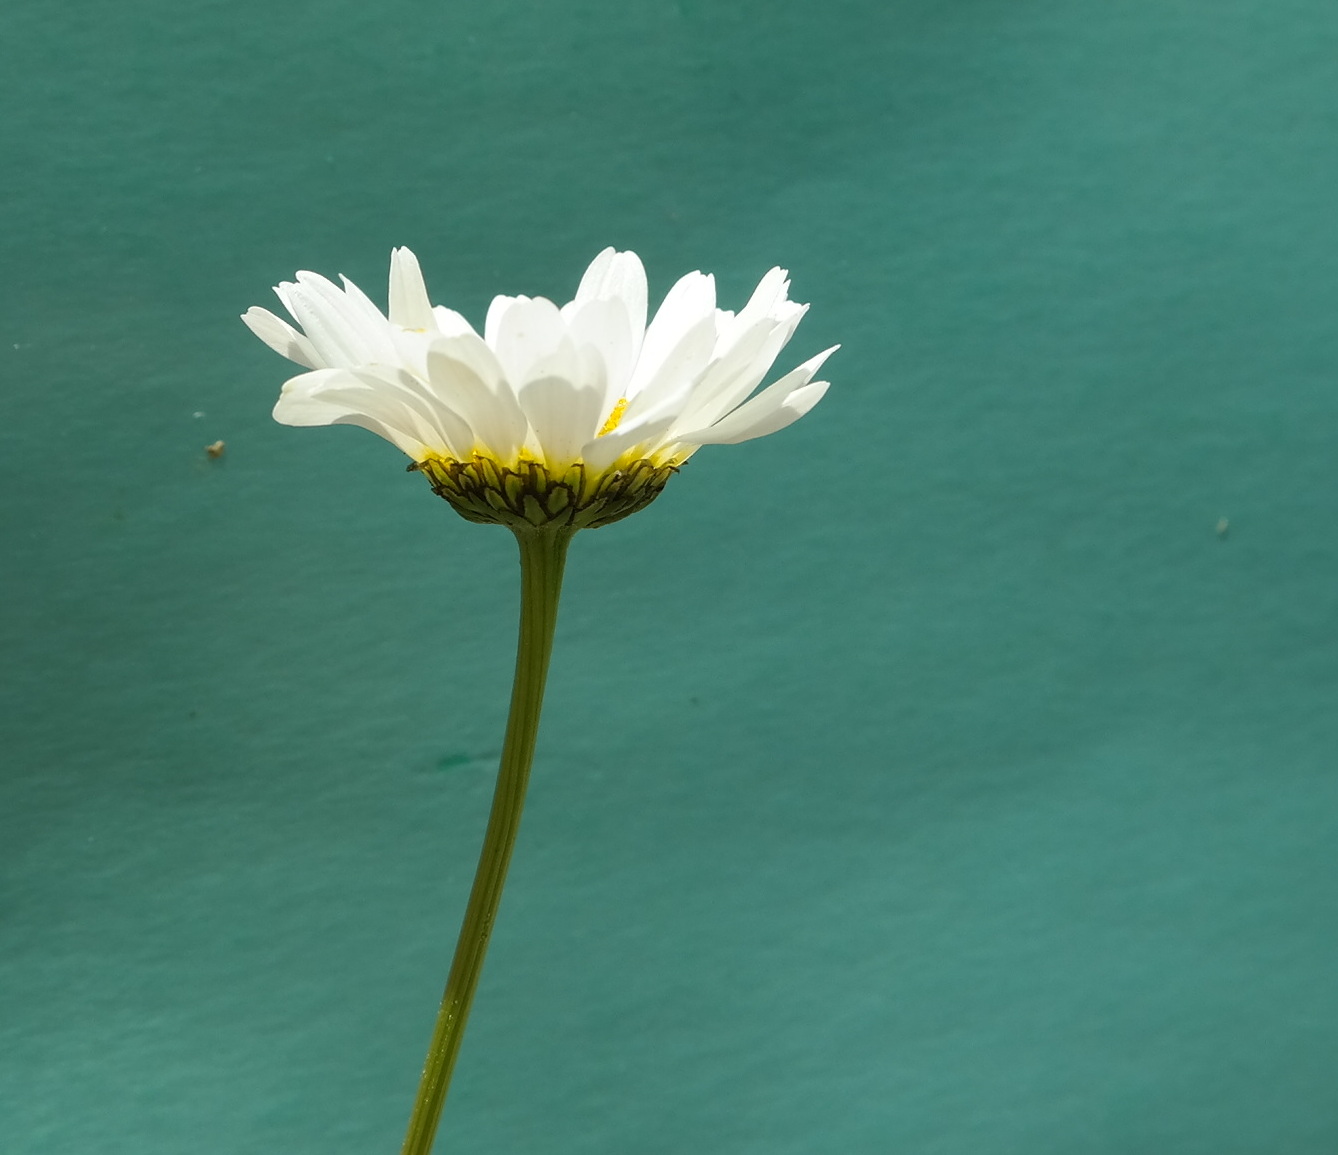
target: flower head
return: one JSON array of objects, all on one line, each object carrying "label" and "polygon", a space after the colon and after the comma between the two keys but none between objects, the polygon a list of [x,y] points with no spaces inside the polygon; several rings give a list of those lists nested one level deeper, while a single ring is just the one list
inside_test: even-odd
[{"label": "flower head", "polygon": [[813,408],[829,384],[812,380],[831,348],[754,394],[808,307],[788,300],[787,272],[772,268],[738,314],[717,308],[713,277],[694,271],[677,281],[648,325],[645,269],[636,254],[606,249],[589,266],[572,301],[560,306],[542,297],[495,297],[481,335],[458,313],[430,303],[415,255],[402,247],[392,252],[387,316],[345,277],[342,288],[315,273],[303,272],[274,290],[301,330],[255,306],[242,319],[267,345],[310,370],[285,383],[273,416],[287,425],[360,424],[399,446],[439,493],[468,518],[523,527],[557,522],[579,528],[609,523],[649,503],[676,469],[702,445],[741,442],[782,429]]}]

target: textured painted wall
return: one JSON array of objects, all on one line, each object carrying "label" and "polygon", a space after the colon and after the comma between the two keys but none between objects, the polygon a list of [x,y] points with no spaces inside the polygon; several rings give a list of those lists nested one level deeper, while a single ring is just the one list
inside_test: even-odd
[{"label": "textured painted wall", "polygon": [[457,520],[390,447],[359,431],[281,429],[267,415],[287,370],[235,318],[300,266],[378,286],[394,243],[419,252],[434,296],[479,320],[494,291],[564,295],[604,244],[637,249],[660,294],[686,269],[715,270],[727,304],[779,262],[812,308],[790,362],[840,340],[829,396],[810,418],[772,439],[700,454],[644,515],[576,541],[530,809],[439,1146],[458,1152],[985,1155],[1330,1153],[1338,1147],[1338,999],[1334,992],[1336,602],[1338,11],[1319,0],[662,2],[490,3],[10,0],[0,20],[0,486],[0,1151],[20,1153],[333,1155],[397,1150],[482,828],[509,676],[516,590],[510,537]]}]

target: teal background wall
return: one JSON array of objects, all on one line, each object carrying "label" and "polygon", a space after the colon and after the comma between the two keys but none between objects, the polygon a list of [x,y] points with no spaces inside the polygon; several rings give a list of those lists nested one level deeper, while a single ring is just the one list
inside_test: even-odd
[{"label": "teal background wall", "polygon": [[741,447],[704,450],[645,514],[576,541],[530,809],[439,1146],[454,1152],[1009,1155],[1330,1155],[1338,1146],[1335,920],[1338,314],[1338,9],[1319,0],[954,0],[593,0],[484,3],[10,0],[0,18],[0,485],[0,760],[0,1150],[21,1154],[389,1153],[398,1146],[480,837],[509,678],[517,586],[511,539],[454,517],[389,446],[355,429],[283,429],[268,414],[286,370],[236,319],[297,267],[349,275],[380,299],[391,245],[418,251],[435,298],[480,319],[496,291],[569,295],[589,257],[610,242],[642,253],[657,297],[686,269],[712,269],[735,305],[772,263],[792,268],[796,298],[813,302],[787,365],[839,340],[828,399],[790,431]]}]

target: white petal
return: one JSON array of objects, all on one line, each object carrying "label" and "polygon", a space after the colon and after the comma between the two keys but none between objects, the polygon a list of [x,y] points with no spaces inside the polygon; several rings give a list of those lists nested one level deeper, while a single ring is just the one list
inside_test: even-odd
[{"label": "white petal", "polygon": [[709,366],[682,412],[679,428],[696,428],[710,425],[744,401],[759,385],[793,332],[792,325],[763,316],[737,336],[732,345]]},{"label": "white petal", "polygon": [[493,393],[508,388],[503,369],[495,354],[482,338],[471,330],[466,334],[445,335],[434,338],[429,347],[430,351],[462,363]]},{"label": "white petal", "polygon": [[751,322],[763,317],[776,315],[777,309],[787,302],[789,283],[787,270],[776,267],[768,271],[761,280],[739,316]]},{"label": "white petal", "polygon": [[[463,459],[475,443],[476,437],[469,423],[455,407],[445,400],[425,381],[402,369],[377,366],[355,368],[350,372],[365,386],[387,402],[407,409],[413,417],[415,434],[433,451],[457,459]],[[378,410],[374,408],[369,411],[376,417]]]},{"label": "white petal", "polygon": [[599,254],[591,264],[582,279],[573,304],[582,305],[595,300],[617,300],[624,306],[630,326],[632,342],[632,354],[634,358],[639,350],[646,325],[648,291],[646,274],[640,258],[633,252],[617,252],[611,247]]},{"label": "white petal", "polygon": [[476,334],[442,338],[433,342],[427,358],[430,389],[464,419],[474,431],[474,442],[465,451],[481,450],[508,464],[513,463],[528,434],[529,424],[493,353]]},{"label": "white petal", "polygon": [[485,340],[494,350],[498,348],[497,338],[500,324],[503,316],[522,299],[514,296],[496,295],[491,302],[485,320],[484,336]]},{"label": "white petal", "polygon": [[343,285],[343,299],[341,304],[349,316],[358,326],[360,330],[374,335],[379,341],[387,331],[386,319],[374,302],[355,284],[345,276],[341,275],[340,279]]},{"label": "white petal", "polygon": [[633,420],[672,409],[676,415],[690,399],[699,377],[708,364],[717,339],[716,321],[713,310],[681,335],[677,343],[667,351],[654,376],[639,389],[629,389],[631,400],[626,412],[626,418]]},{"label": "white petal", "polygon": [[616,254],[617,250],[612,246],[608,246],[596,255],[583,275],[572,303],[577,303],[595,299],[601,296],[600,289]]},{"label": "white petal", "polygon": [[[771,428],[761,428],[760,432],[752,432],[754,426],[763,426],[787,404],[787,399],[805,389],[818,369],[837,347],[832,347],[799,366],[738,408],[713,424],[685,432],[673,432],[671,439],[686,444],[717,444],[746,440],[775,430]],[[803,414],[799,411],[774,428],[781,428]]]},{"label": "white petal", "polygon": [[786,270],[774,267],[761,280],[744,308],[739,313],[733,324],[722,323],[722,340],[716,354],[722,355],[752,326],[765,321],[784,325],[785,336],[781,342],[782,347],[789,339],[809,306],[788,300],[789,281]]},{"label": "white petal", "polygon": [[436,329],[433,311],[418,261],[414,253],[405,246],[392,250],[389,283],[389,321],[406,329],[427,330]]},{"label": "white petal", "polygon": [[280,318],[264,308],[253,306],[241,318],[252,332],[274,350],[289,359],[311,369],[319,369],[325,367],[315,349],[306,337]]},{"label": "white petal", "polygon": [[440,336],[435,329],[427,331],[404,329],[394,325],[389,332],[395,349],[394,365],[405,369],[421,378],[426,377],[426,356],[431,343]]},{"label": "white petal", "polygon": [[418,422],[408,408],[387,403],[344,369],[324,369],[295,377],[286,382],[273,411],[275,420],[291,426],[320,426],[338,424],[351,424],[365,428],[390,441],[415,460],[422,460],[428,453],[428,447],[418,435]]},{"label": "white petal", "polygon": [[339,418],[358,412],[357,407],[332,402],[319,396],[321,386],[329,384],[355,385],[356,381],[347,370],[328,368],[296,376],[285,382],[274,410],[274,418],[284,424],[304,427],[334,424]]},{"label": "white petal", "polygon": [[475,333],[473,327],[463,315],[444,306],[434,306],[431,311],[437,330],[444,335],[451,336]]},{"label": "white petal", "polygon": [[616,402],[616,394],[611,398],[607,377],[607,366],[603,356],[593,346],[583,345],[575,350],[579,367],[577,376],[573,379],[582,387],[596,391],[600,397],[596,407],[596,425],[601,428],[609,416]]},{"label": "white petal", "polygon": [[327,307],[319,296],[314,296],[294,282],[282,282],[274,288],[276,294],[303,330],[323,364],[330,367],[341,367],[356,363],[356,358],[342,322],[337,313]]},{"label": "white petal", "polygon": [[656,376],[662,364],[687,333],[709,316],[714,324],[715,300],[714,277],[695,271],[683,277],[672,287],[648,328],[628,392],[629,397],[633,396]]},{"label": "white petal", "polygon": [[775,311],[773,315],[785,328],[787,342],[793,334],[799,323],[806,314],[810,306],[793,302],[787,302]]},{"label": "white petal", "polygon": [[284,283],[282,297],[325,362],[335,367],[392,360],[394,355],[386,321],[364,295],[354,287],[353,295],[348,295],[325,278],[307,271],[297,273],[297,283]]},{"label": "white petal", "polygon": [[563,469],[579,456],[582,448],[597,432],[602,415],[603,387],[580,386],[565,378],[549,377],[528,382],[519,392],[519,402],[533,430],[550,471]]},{"label": "white petal", "polygon": [[[565,330],[553,346],[528,365],[523,377],[511,379],[518,393],[528,381],[557,377],[567,380],[580,387],[598,384],[602,394],[605,379],[603,360],[592,352],[584,360]],[[597,381],[587,379],[587,371],[598,373]]]},{"label": "white petal", "polygon": [[626,425],[620,424],[616,430],[586,443],[581,449],[580,456],[590,471],[596,473],[606,468],[625,452],[640,447],[643,456],[653,452],[662,443],[664,434],[672,423],[674,414],[664,414],[657,418]]},{"label": "white petal", "polygon": [[603,375],[606,382],[605,408],[609,409],[625,394],[636,355],[635,344],[640,335],[634,334],[624,301],[613,299],[596,299],[583,302],[574,302],[570,313],[564,313],[569,334],[576,345],[589,347],[596,351],[603,363]]},{"label": "white petal", "polygon": [[[566,337],[566,328],[557,305],[543,297],[534,298],[520,297],[507,307],[497,320],[494,333],[487,341],[497,355],[509,380],[517,387],[534,375],[533,367],[544,358],[557,354]],[[491,309],[488,321],[492,322]]]},{"label": "white petal", "polygon": [[347,370],[354,383],[332,382],[319,388],[320,399],[344,403],[355,407],[394,431],[399,429],[431,452],[457,458],[473,444],[474,436],[467,423],[456,413],[429,392],[425,384],[403,371],[384,367],[363,367]]},{"label": "white petal", "polygon": [[761,394],[708,430],[682,438],[683,444],[736,444],[773,433],[795,422],[815,406],[828,389],[829,382],[820,381],[811,383],[795,390],[778,403],[769,397],[767,404],[753,408],[755,403],[761,403],[766,393]]}]

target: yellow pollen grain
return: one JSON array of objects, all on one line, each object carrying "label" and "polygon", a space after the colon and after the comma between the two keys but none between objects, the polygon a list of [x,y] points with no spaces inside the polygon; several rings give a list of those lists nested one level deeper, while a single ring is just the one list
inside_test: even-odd
[{"label": "yellow pollen grain", "polygon": [[629,404],[628,398],[623,397],[616,403],[602,428],[598,431],[597,436],[604,436],[617,428]]}]

